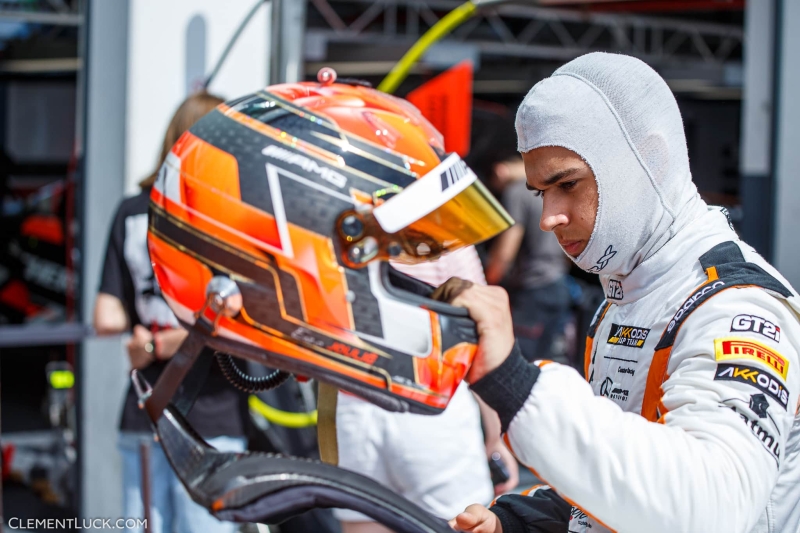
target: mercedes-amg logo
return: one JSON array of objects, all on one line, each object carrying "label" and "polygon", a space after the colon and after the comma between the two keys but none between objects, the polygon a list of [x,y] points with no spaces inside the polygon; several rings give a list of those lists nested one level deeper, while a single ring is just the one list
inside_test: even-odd
[{"label": "mercedes-amg logo", "polygon": [[600,387],[600,392],[602,396],[609,397],[612,391],[614,384],[611,378],[607,377],[602,383]]}]

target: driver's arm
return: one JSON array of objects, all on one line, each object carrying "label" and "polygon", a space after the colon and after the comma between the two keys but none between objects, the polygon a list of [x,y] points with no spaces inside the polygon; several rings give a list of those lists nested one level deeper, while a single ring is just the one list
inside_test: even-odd
[{"label": "driver's arm", "polygon": [[[686,321],[676,341],[663,388],[662,405],[667,414],[657,423],[649,422],[636,413],[625,412],[609,399],[595,396],[590,386],[573,369],[553,363],[536,367],[527,366],[519,355],[510,357],[473,384],[473,389],[497,411],[507,431],[507,441],[518,458],[567,499],[610,528],[628,531],[711,531],[750,532],[761,514],[774,487],[793,420],[800,379],[800,366],[793,340],[800,332],[796,318],[783,302],[758,289],[736,289],[714,297]],[[754,412],[749,400],[761,390],[742,382],[716,380],[715,339],[730,336],[731,313],[752,313],[784,326],[783,342],[769,345],[789,363],[786,379],[772,372],[789,393],[785,406],[769,396],[767,412]],[[769,373],[769,368],[747,357],[741,361],[725,361],[750,365]],[[760,343],[769,344],[768,338],[757,338]]]}]

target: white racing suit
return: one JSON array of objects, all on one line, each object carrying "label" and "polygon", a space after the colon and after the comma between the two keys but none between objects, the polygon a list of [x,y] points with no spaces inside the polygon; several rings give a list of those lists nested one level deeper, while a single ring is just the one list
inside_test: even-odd
[{"label": "white racing suit", "polygon": [[[601,276],[607,297],[588,333],[586,379],[570,368],[552,362],[525,367],[516,354],[472,387],[501,415],[508,444],[518,458],[567,502],[552,517],[553,497],[536,490],[529,496],[502,497],[493,509],[500,517],[506,533],[567,530],[571,532],[796,532],[800,526],[800,419],[797,415],[800,386],[800,330],[797,295],[781,275],[734,234],[722,212],[712,208],[626,276]],[[534,508],[544,500],[546,510]]]}]

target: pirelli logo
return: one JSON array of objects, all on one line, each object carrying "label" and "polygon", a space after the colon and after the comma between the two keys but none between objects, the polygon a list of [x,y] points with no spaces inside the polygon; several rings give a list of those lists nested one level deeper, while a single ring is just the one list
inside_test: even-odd
[{"label": "pirelli logo", "polygon": [[607,344],[618,345],[642,349],[651,329],[624,325],[619,325],[613,323],[607,340]]},{"label": "pirelli logo", "polygon": [[789,362],[781,355],[769,347],[755,340],[743,338],[729,337],[730,338],[715,339],[715,357],[717,361],[742,361],[751,360],[758,361],[767,365],[776,371],[784,380],[787,378]]}]

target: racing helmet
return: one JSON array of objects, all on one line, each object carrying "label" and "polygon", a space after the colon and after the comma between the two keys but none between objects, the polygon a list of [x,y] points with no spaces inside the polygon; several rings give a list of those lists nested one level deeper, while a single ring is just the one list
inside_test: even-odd
[{"label": "racing helmet", "polygon": [[330,68],[320,73],[319,81],[276,85],[218,106],[181,136],[165,160],[151,192],[148,246],[159,288],[178,319],[187,326],[203,325],[209,347],[276,368],[328,382],[390,410],[433,414],[443,411],[469,367],[478,344],[475,327],[465,310],[430,298],[433,288],[394,269],[388,261],[411,264],[432,260],[444,253],[488,239],[514,223],[457,154],[445,154],[442,136],[410,103],[355,82],[338,84]]}]

